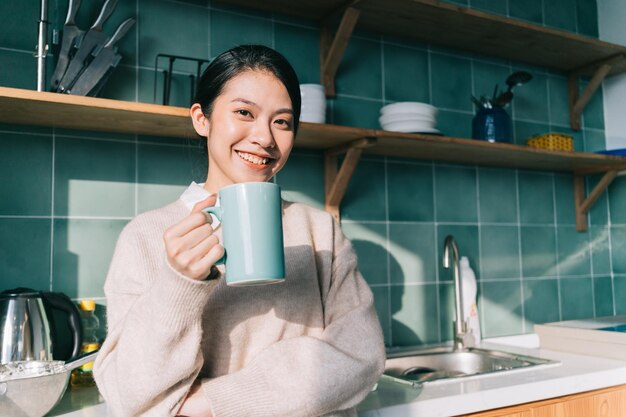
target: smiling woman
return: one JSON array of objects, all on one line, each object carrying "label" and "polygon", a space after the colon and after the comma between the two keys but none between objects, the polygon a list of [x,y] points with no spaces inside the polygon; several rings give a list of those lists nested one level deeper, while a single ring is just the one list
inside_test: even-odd
[{"label": "smiling woman", "polygon": [[199,135],[207,138],[209,165],[209,169],[205,188],[212,193],[225,186],[239,182],[266,181],[273,177],[285,164],[293,146],[294,140],[294,117],[290,97],[283,83],[268,71],[247,69],[232,78],[225,85],[219,97],[208,107],[197,103],[192,106],[191,113],[194,126]]},{"label": "smiling woman", "polygon": [[232,184],[269,181],[285,164],[293,146],[300,114],[300,91],[296,73],[282,55],[265,46],[240,46],[217,56],[201,77],[196,102],[189,111],[196,132],[206,138],[209,167],[204,185],[192,183],[176,203],[135,217],[121,233],[105,284],[108,310],[108,334],[93,369],[98,386],[114,416],[154,415],[159,416],[356,416],[355,406],[366,396],[383,371],[385,355],[381,328],[374,308],[372,293],[358,270],[354,249],[330,214],[302,204],[281,202],[286,280],[280,284],[246,287],[228,287],[223,276],[229,272],[218,262],[224,255],[221,226],[210,223],[203,210],[216,204],[218,191]]}]

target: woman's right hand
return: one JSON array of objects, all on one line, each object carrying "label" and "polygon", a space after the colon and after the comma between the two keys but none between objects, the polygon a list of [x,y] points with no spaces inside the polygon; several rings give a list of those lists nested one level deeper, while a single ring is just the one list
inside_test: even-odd
[{"label": "woman's right hand", "polygon": [[212,206],[216,203],[217,195],[213,194],[204,200],[196,204],[189,215],[166,230],[163,237],[168,261],[173,268],[184,276],[197,280],[205,280],[210,274],[211,268],[224,254],[224,249],[218,238],[213,232],[213,228],[209,222],[210,216],[201,210],[205,208]]}]

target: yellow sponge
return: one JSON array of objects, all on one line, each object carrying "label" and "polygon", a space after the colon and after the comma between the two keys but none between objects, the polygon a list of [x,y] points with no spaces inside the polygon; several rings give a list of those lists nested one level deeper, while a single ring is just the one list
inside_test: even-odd
[{"label": "yellow sponge", "polygon": [[573,143],[573,137],[562,133],[549,132],[551,133],[547,133],[533,136],[527,140],[527,145],[531,147],[552,150],[556,150],[574,152]]}]

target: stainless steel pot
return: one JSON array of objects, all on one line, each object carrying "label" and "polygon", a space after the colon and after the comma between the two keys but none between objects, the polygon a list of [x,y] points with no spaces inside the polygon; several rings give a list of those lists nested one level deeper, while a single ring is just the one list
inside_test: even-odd
[{"label": "stainless steel pot", "polygon": [[61,399],[67,387],[71,370],[94,360],[98,352],[94,351],[80,357],[75,360],[65,363],[61,361],[18,361],[0,365],[0,416],[23,417],[41,417],[48,413]]}]

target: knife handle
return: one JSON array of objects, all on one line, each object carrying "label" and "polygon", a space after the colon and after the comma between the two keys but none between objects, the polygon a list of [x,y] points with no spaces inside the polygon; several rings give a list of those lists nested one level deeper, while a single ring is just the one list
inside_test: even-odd
[{"label": "knife handle", "polygon": [[102,27],[104,23],[112,13],[116,5],[118,0],[106,0],[96,21],[91,28],[91,29],[95,30],[102,31]]},{"label": "knife handle", "polygon": [[82,0],[69,0],[67,17],[66,18],[65,25],[75,25],[75,17],[80,5],[81,1]]}]

